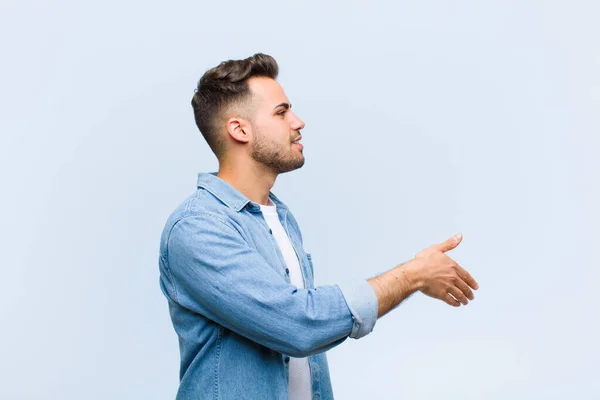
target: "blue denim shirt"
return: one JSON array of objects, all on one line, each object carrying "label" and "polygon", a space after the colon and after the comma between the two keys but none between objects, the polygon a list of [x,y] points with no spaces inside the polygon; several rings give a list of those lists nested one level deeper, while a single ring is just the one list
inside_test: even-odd
[{"label": "blue denim shirt", "polygon": [[313,399],[332,399],[333,395],[325,351],[343,342],[348,336],[357,339],[371,332],[377,319],[378,303],[373,289],[365,279],[348,286],[331,285],[314,287],[312,256],[305,251],[299,226],[289,209],[271,191],[268,196],[276,204],[279,218],[298,257],[306,288],[297,288],[291,284],[283,256],[257,203],[251,201],[231,185],[212,173],[198,173],[197,190],[175,209],[168,219],[161,236],[159,261],[161,290],[167,298],[172,322],[179,339],[180,357],[180,384],[176,399],[262,399],[287,399],[288,367],[289,357],[308,357],[312,380]]}]

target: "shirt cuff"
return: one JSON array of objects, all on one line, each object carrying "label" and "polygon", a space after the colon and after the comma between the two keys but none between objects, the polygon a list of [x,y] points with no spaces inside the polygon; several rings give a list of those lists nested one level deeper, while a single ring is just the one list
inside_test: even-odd
[{"label": "shirt cuff", "polygon": [[343,284],[337,285],[343,295],[352,315],[353,321],[353,326],[350,335],[351,338],[358,339],[368,334],[372,331],[377,320],[378,310],[378,300],[374,290],[370,284],[365,280],[358,283],[347,285]]}]

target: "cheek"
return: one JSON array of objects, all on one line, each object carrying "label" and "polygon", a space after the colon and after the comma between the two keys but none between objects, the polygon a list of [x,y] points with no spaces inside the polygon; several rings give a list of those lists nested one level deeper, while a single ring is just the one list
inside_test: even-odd
[{"label": "cheek", "polygon": [[261,125],[261,132],[269,141],[283,143],[289,142],[289,126],[286,121],[282,120],[276,120],[267,122]]},{"label": "cheek", "polygon": [[291,146],[291,138],[289,120],[282,118],[274,118],[267,120],[256,121],[252,125],[253,132],[255,137],[262,142],[275,146]]}]

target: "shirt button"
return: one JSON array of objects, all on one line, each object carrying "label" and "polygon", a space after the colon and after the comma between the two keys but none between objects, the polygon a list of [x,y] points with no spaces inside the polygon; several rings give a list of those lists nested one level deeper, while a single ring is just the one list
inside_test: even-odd
[{"label": "shirt button", "polygon": [[285,270],[286,274],[289,274],[289,268],[286,268]]},{"label": "shirt button", "polygon": [[269,229],[269,233],[272,234],[272,229]]},{"label": "shirt button", "polygon": [[289,357],[285,357],[284,361],[286,362],[284,363],[289,363],[290,359]]}]

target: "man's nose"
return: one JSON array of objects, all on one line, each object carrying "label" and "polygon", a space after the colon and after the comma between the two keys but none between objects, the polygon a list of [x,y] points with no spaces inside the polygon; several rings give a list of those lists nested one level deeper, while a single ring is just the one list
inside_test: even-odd
[{"label": "man's nose", "polygon": [[295,130],[300,130],[304,129],[305,125],[305,124],[298,116],[294,114],[294,120],[292,124],[292,128]]}]

